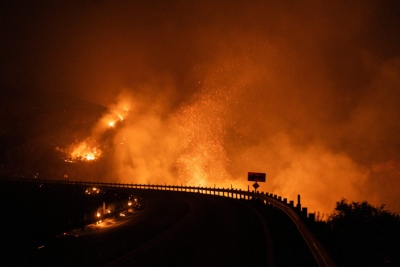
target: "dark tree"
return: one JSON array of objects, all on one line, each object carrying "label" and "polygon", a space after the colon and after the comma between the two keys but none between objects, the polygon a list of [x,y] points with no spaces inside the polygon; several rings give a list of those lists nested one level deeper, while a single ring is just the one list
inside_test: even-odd
[{"label": "dark tree", "polygon": [[365,201],[361,202],[353,202],[349,203],[346,199],[343,199],[337,203],[334,211],[329,217],[327,223],[329,246],[332,254],[339,266],[400,266],[400,258],[399,254],[400,248],[400,216],[384,209],[384,205],[376,207]]}]

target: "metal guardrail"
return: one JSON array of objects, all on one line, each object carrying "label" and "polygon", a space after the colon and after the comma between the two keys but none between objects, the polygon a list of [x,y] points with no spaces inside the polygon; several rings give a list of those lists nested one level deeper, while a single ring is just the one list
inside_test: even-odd
[{"label": "metal guardrail", "polygon": [[[250,199],[254,198],[261,199],[267,204],[270,204],[284,212],[295,224],[310,250],[319,266],[335,266],[334,262],[324,248],[311,232],[305,224],[302,218],[307,217],[307,210],[303,210],[294,207],[293,201],[287,202],[286,198],[283,199],[279,196],[262,192],[236,189],[230,188],[202,187],[190,186],[146,184],[120,183],[96,182],[75,181],[63,180],[49,180],[27,179],[2,179],[0,181],[25,182],[45,183],[56,184],[75,185],[93,187],[100,187],[127,188],[145,190],[156,190],[182,192],[197,193],[212,195],[222,196],[237,199]],[[303,212],[303,216],[298,215]]]}]

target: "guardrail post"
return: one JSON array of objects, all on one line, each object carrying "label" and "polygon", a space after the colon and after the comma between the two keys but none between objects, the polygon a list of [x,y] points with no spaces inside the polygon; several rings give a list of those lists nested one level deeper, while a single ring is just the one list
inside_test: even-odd
[{"label": "guardrail post", "polygon": [[308,214],[308,210],[307,207],[303,207],[301,210],[301,214],[304,219],[307,219],[308,215],[307,217]]},{"label": "guardrail post", "polygon": [[300,194],[298,194],[298,202],[296,208],[300,213],[301,211],[301,205],[300,198]]},{"label": "guardrail post", "polygon": [[315,222],[315,213],[309,213],[308,216],[309,221],[314,222]]}]

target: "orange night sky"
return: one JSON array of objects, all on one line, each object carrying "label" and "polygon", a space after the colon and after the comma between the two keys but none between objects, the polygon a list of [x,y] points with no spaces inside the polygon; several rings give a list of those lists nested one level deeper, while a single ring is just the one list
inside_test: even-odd
[{"label": "orange night sky", "polygon": [[[400,16],[399,1],[177,1],[50,1],[6,1],[0,4],[1,27],[0,58],[0,88],[34,88],[50,92],[67,92],[82,99],[109,107],[109,112],[104,116],[115,117],[130,106],[123,125],[116,125],[115,143],[124,143],[116,149],[112,169],[121,182],[131,181],[126,177],[138,177],[137,182],[188,184],[227,187],[231,185],[247,188],[247,171],[267,172],[267,181],[259,190],[271,192],[293,199],[299,194],[309,210],[331,211],[335,203],[343,197],[356,201],[366,200],[377,205],[384,203],[389,210],[400,212]],[[93,141],[110,122],[106,117],[92,132]]]}]

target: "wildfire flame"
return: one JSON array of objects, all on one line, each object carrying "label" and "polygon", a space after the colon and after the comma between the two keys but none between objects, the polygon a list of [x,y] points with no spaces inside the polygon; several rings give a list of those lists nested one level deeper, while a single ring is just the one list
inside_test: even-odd
[{"label": "wildfire flame", "polygon": [[66,149],[62,149],[56,148],[60,151],[64,152],[67,156],[66,162],[73,163],[76,161],[94,161],[102,156],[102,152],[100,148],[103,134],[111,128],[117,128],[119,122],[122,122],[128,114],[129,110],[127,106],[127,102],[126,100],[110,108],[99,120],[95,126],[93,127],[91,136],[84,141],[78,144],[74,144],[70,146]]},{"label": "wildfire flame", "polygon": [[95,156],[94,155],[90,153],[91,154],[87,154],[86,156],[86,160],[91,161],[89,160],[94,160],[95,158]]},{"label": "wildfire flame", "polygon": [[96,147],[93,147],[89,145],[85,142],[83,142],[79,144],[74,146],[73,145],[70,153],[70,157],[72,160],[87,161],[93,161],[97,159],[102,155],[101,150]]},{"label": "wildfire flame", "polygon": [[[100,121],[100,125],[98,125],[98,128],[101,129],[103,123],[109,127],[111,127],[111,128],[116,126],[118,122],[122,122],[124,120],[124,116],[120,114],[122,113],[119,109],[118,111],[112,110],[101,118]],[[125,113],[128,111],[124,111]]]}]

